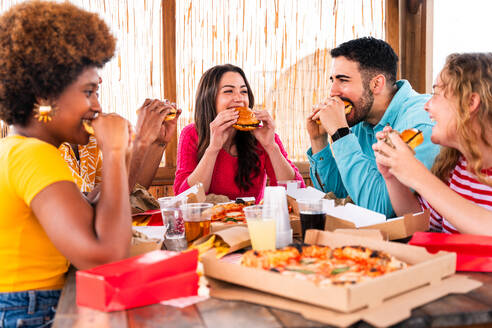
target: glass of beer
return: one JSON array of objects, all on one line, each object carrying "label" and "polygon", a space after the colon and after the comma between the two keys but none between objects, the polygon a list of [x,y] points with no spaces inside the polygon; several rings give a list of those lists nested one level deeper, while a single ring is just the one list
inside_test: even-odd
[{"label": "glass of beer", "polygon": [[183,216],[185,228],[185,233],[186,239],[189,244],[197,239],[209,234],[211,230],[210,228],[212,211],[208,210],[212,208],[213,204],[209,203],[193,203],[189,204],[184,204],[179,207],[181,211]]},{"label": "glass of beer", "polygon": [[304,238],[306,230],[311,229],[324,230],[325,224],[325,213],[323,210],[323,204],[322,200],[303,199],[299,199],[297,202],[299,207],[300,217],[302,232],[302,238]]},{"label": "glass of beer", "polygon": [[262,205],[247,206],[243,209],[245,214],[253,250],[274,250],[276,245],[276,230],[275,221],[272,215],[273,211],[266,206]]}]

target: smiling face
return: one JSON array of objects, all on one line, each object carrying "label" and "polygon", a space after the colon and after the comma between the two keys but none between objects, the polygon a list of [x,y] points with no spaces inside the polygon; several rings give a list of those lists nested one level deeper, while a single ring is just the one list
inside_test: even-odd
[{"label": "smiling face", "polygon": [[75,144],[86,144],[89,139],[89,135],[83,127],[83,120],[92,120],[97,114],[101,112],[101,107],[98,100],[98,91],[100,79],[96,68],[86,68],[79,76],[76,80],[65,89],[55,101],[57,110],[49,127],[50,131],[60,143],[65,141]]},{"label": "smiling face", "polygon": [[243,78],[239,73],[230,71],[223,74],[220,80],[215,101],[216,114],[217,114],[225,110],[231,109],[237,107],[249,107],[248,89],[245,82]]},{"label": "smiling face", "polygon": [[433,86],[433,92],[432,96],[423,108],[429,113],[430,119],[436,122],[432,130],[431,141],[434,143],[449,147],[457,148],[457,141],[456,134],[457,120],[456,115],[457,109],[457,105],[456,101],[450,98],[449,94],[446,94],[439,74]]},{"label": "smiling face", "polygon": [[332,85],[330,93],[330,96],[337,96],[344,100],[351,102],[353,105],[353,109],[347,116],[347,122],[349,126],[353,126],[367,119],[369,113],[372,107],[374,101],[374,97],[369,87],[369,83],[364,80],[357,62],[349,60],[342,56],[334,58],[330,78]]}]

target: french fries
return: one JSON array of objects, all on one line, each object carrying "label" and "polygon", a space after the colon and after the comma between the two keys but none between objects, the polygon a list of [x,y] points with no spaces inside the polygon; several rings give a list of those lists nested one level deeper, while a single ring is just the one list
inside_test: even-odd
[{"label": "french fries", "polygon": [[200,257],[205,253],[210,250],[210,249],[215,248],[217,258],[221,258],[227,254],[230,248],[225,242],[221,239],[216,238],[216,235],[211,235],[205,242],[198,244],[197,245],[193,244],[188,247],[188,250],[192,250],[194,249],[198,250],[199,254],[199,258]]}]

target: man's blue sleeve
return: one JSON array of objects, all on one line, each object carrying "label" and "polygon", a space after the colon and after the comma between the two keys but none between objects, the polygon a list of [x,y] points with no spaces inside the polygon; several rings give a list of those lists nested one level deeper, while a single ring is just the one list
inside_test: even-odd
[{"label": "man's blue sleeve", "polygon": [[331,152],[330,146],[328,145],[321,151],[313,155],[311,147],[307,152],[307,154],[310,164],[310,176],[313,183],[314,187],[325,192],[334,192],[337,197],[344,198],[348,195],[343,183],[335,161]]},{"label": "man's blue sleeve", "polygon": [[384,214],[389,218],[394,217],[394,213],[383,176],[379,172],[374,158],[364,154],[357,138],[354,134],[349,134],[333,143],[334,157],[344,185],[354,202],[359,206]]}]

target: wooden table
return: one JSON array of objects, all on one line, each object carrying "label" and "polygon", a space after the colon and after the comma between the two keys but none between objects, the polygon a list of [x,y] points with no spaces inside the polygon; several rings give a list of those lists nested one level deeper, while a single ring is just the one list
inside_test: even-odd
[{"label": "wooden table", "polygon": [[[198,304],[181,309],[157,304],[124,311],[107,313],[83,307],[78,307],[75,303],[75,275],[72,271],[63,290],[55,318],[53,328],[70,327],[116,327],[120,328],[131,327],[211,327],[215,328],[230,327],[329,327],[320,323],[306,320],[299,314],[240,301],[227,301],[211,298]],[[479,327],[492,326],[492,274],[468,273],[469,277],[484,282],[482,286],[467,294],[455,295],[449,295],[413,310],[411,318],[398,324],[397,327],[446,327],[472,325]],[[367,327],[367,323],[359,322],[353,327]]]}]

